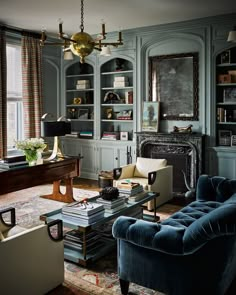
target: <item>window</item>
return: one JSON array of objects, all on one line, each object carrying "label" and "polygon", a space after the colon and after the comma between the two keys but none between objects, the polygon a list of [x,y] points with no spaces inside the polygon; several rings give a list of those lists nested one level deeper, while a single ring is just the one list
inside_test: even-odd
[{"label": "window", "polygon": [[19,140],[23,139],[24,135],[23,120],[23,113],[22,90],[22,81],[21,58],[21,45],[7,43],[7,133],[8,131],[7,143],[8,151],[9,151],[15,148],[15,140]]}]

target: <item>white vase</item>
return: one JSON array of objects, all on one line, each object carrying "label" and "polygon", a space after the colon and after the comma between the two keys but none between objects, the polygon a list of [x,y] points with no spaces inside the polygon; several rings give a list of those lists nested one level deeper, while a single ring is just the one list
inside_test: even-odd
[{"label": "white vase", "polygon": [[37,152],[37,159],[36,163],[37,165],[42,164],[43,164],[42,150],[40,149],[38,149]]}]

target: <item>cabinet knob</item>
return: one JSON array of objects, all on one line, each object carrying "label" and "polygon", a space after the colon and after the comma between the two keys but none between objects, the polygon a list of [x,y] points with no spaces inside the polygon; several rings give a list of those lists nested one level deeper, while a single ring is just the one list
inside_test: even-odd
[{"label": "cabinet knob", "polygon": [[118,160],[118,157],[116,157],[115,160]]}]

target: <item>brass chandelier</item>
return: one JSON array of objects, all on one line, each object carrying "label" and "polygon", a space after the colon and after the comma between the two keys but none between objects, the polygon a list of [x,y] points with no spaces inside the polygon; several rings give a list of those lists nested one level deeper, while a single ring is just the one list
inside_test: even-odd
[{"label": "brass chandelier", "polygon": [[117,42],[104,42],[106,39],[106,34],[105,25],[106,24],[102,23],[102,31],[96,39],[93,39],[88,33],[84,32],[84,0],[81,0],[81,19],[80,32],[73,34],[69,39],[68,35],[63,32],[62,23],[60,20],[59,25],[59,30],[58,37],[64,42],[46,42],[47,37],[44,29],[42,33],[40,41],[41,46],[50,45],[63,46],[65,52],[69,50],[75,55],[80,56],[80,62],[83,63],[85,62],[85,57],[89,55],[95,50],[102,51],[102,48],[110,46],[118,47],[119,45],[123,45],[122,34],[120,30],[118,33],[118,38]]}]

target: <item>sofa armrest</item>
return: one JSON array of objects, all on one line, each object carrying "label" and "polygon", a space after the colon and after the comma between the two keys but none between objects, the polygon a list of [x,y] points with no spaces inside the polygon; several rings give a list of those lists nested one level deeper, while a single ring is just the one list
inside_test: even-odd
[{"label": "sofa armrest", "polygon": [[116,180],[130,178],[132,178],[134,174],[135,164],[128,164],[130,165],[126,165],[118,168],[113,169],[113,178]]},{"label": "sofa armrest", "polygon": [[114,223],[112,228],[112,232],[113,236],[117,239],[121,239],[139,246],[145,248],[149,248],[153,250],[174,255],[179,255],[183,254],[183,241],[184,228],[178,228],[173,226],[167,225],[163,225],[160,223],[155,223],[133,218],[131,217],[120,216]]},{"label": "sofa armrest", "polygon": [[199,248],[203,246],[208,241],[221,236],[232,235],[236,235],[236,203],[224,203],[214,210],[207,214],[206,214],[191,224],[186,230],[183,237],[184,249],[184,253],[189,253],[195,251]]}]

